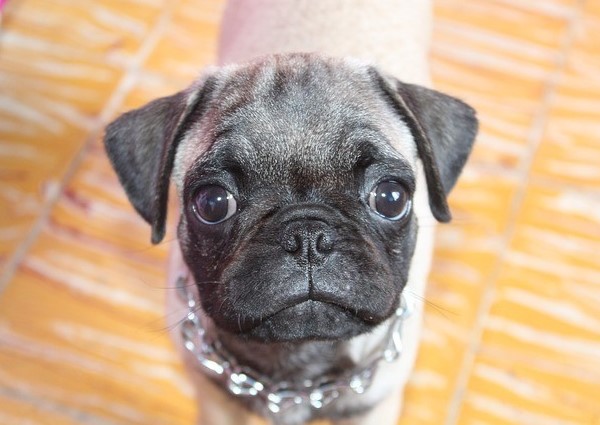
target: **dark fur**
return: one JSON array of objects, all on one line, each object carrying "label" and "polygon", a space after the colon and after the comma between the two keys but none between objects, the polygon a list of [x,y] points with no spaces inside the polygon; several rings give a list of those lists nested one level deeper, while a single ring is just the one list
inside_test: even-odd
[{"label": "dark fur", "polygon": [[394,107],[409,127],[416,140],[419,156],[423,163],[429,190],[430,205],[435,218],[441,222],[449,222],[451,217],[446,198],[455,184],[470,153],[478,128],[478,123],[473,109],[462,101],[439,92],[415,85],[406,84],[394,79],[387,81],[372,69],[373,76]]},{"label": "dark fur", "polygon": [[[415,184],[409,163],[392,148],[376,111],[386,104],[373,95],[369,76],[346,70],[335,69],[342,77],[323,81],[333,71],[330,64],[297,58],[290,63],[282,60],[275,69],[259,65],[229,77],[214,96],[225,100],[213,104],[211,111],[218,124],[211,147],[188,172],[184,186],[184,215],[178,235],[185,244],[191,234],[196,236],[183,246],[184,257],[199,285],[203,308],[222,329],[267,341],[330,339],[348,338],[367,331],[390,316],[397,307],[400,292],[406,281],[416,233],[416,222],[412,216],[401,222],[393,222],[375,215],[367,205],[368,194],[378,181],[389,175],[413,192]],[[198,221],[191,206],[196,189],[206,184],[218,184],[229,190],[237,200],[239,213],[220,225],[207,225]],[[286,251],[285,244],[290,232],[296,234],[307,233],[308,245],[312,231],[327,235],[333,245],[332,252],[324,254],[315,249],[293,255]],[[215,281],[220,284],[201,284]]]},{"label": "dark fur", "polygon": [[[368,194],[380,180],[391,179],[401,183],[412,196],[416,186],[411,161],[391,146],[410,142],[395,139],[390,110],[410,128],[426,173],[431,209],[440,221],[450,220],[446,196],[454,184],[471,149],[477,125],[473,110],[462,102],[434,91],[386,79],[376,69],[312,55],[297,54],[269,57],[238,68],[215,72],[204,86],[161,99],[119,118],[107,128],[106,149],[131,201],[142,216],[153,225],[153,242],[160,240],[164,224],[169,173],[179,141],[201,147],[189,169],[183,170],[182,214],[178,230],[183,256],[198,286],[203,309],[216,325],[214,332],[242,359],[273,378],[297,379],[314,378],[347,361],[337,352],[338,342],[371,330],[393,314],[407,280],[419,224],[412,211],[404,220],[391,221],[378,216],[368,206]],[[234,194],[239,212],[221,224],[207,225],[198,220],[192,206],[197,189],[206,184],[218,184]],[[264,350],[272,355],[256,356],[255,350]]]}]

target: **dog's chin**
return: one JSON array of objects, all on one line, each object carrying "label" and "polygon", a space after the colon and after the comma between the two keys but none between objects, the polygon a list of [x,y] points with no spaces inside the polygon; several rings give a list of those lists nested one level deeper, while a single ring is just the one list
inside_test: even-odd
[{"label": "dog's chin", "polygon": [[339,340],[345,340],[372,330],[377,324],[362,319],[352,312],[337,305],[313,300],[307,300],[281,310],[263,320],[256,326],[240,334],[249,339],[267,343],[282,342],[300,342],[310,340],[316,341]]}]

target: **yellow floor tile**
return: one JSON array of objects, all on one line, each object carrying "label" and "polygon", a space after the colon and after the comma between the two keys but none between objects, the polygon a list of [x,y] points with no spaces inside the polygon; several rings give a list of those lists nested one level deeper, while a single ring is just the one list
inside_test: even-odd
[{"label": "yellow floor tile", "polygon": [[436,16],[432,49],[432,69],[435,85],[441,89],[462,98],[475,106],[481,119],[481,130],[471,162],[483,163],[487,167],[500,168],[510,170],[517,168],[526,153],[532,123],[542,101],[547,81],[560,59],[560,48],[566,35],[570,17],[575,9],[555,2],[536,3],[532,5],[511,1],[465,2],[458,0],[442,0],[434,3]]},{"label": "yellow floor tile", "polygon": [[497,284],[496,295],[490,315],[486,322],[481,351],[473,367],[460,423],[506,423],[525,424],[534,423],[597,424],[600,416],[596,395],[600,379],[600,311],[597,307],[600,293],[595,284],[600,277],[600,266],[596,260],[600,247],[600,217],[587,212],[595,208],[587,192],[544,188],[533,186],[529,189],[517,226],[515,236]]},{"label": "yellow floor tile", "polygon": [[600,132],[600,111],[597,106],[600,102],[600,77],[596,71],[600,66],[600,47],[596,41],[600,36],[600,14],[594,15],[586,14],[573,34],[574,40],[571,52],[566,60],[566,68],[558,83],[558,88],[550,109],[549,125],[546,130],[545,139],[536,158],[533,169],[534,176],[575,186],[596,189],[600,187],[600,145],[597,138],[592,136]]},{"label": "yellow floor tile", "polygon": [[90,64],[105,61],[124,65],[128,58],[134,55],[163,11],[166,2],[162,0],[105,0],[93,3],[74,2],[67,0],[58,0],[51,2],[40,0],[19,0],[9,4],[3,25],[8,34],[4,35],[3,44],[7,38],[24,47],[50,50],[67,56],[76,55],[84,56]]},{"label": "yellow floor tile", "polygon": [[146,67],[150,70],[174,77],[186,80],[190,82],[198,77],[202,68],[208,64],[214,64],[214,59],[216,52],[216,43],[221,12],[225,2],[221,0],[215,0],[208,2],[200,2],[193,0],[182,0],[174,12],[173,20],[166,33],[146,63]]},{"label": "yellow floor tile", "polygon": [[76,154],[85,143],[90,131],[99,127],[98,117],[116,88],[129,59],[141,45],[148,31],[161,12],[161,4],[149,4],[141,8],[137,2],[109,1],[92,5],[65,1],[47,2],[36,0],[10,1],[2,26],[2,34],[0,38],[0,138],[3,147],[0,159],[0,204],[4,212],[0,216],[0,268],[5,264],[30,231],[47,203],[53,197]]},{"label": "yellow floor tile", "polygon": [[[148,226],[134,216],[120,191],[116,191],[117,183],[114,175],[103,178],[102,171],[109,168],[106,157],[90,155],[76,175],[52,215],[46,227],[0,300],[0,363],[12,366],[1,375],[0,386],[11,394],[18,393],[35,407],[41,401],[55,407],[58,411],[79,412],[118,424],[189,424],[194,414],[191,392],[169,338],[164,312],[166,243],[156,247],[150,247]],[[92,190],[95,196],[87,198]]]},{"label": "yellow floor tile", "polygon": [[[0,412],[0,423],[5,424],[22,424],[35,425],[51,423],[55,425],[76,425],[82,422],[73,419],[68,415],[61,412],[62,408],[55,405],[45,400],[36,400],[33,404],[31,399],[17,390],[12,390],[10,399],[0,395],[0,404],[2,408]],[[76,412],[82,417],[86,416],[85,412]],[[18,400],[21,396],[25,399],[22,401]],[[27,417],[26,422],[23,421]]]}]

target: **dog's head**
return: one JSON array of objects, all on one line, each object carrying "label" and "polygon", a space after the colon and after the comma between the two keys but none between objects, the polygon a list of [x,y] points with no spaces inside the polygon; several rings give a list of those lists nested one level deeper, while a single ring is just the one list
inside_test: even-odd
[{"label": "dog's head", "polygon": [[[267,57],[249,64],[216,69],[183,92],[153,102],[118,118],[107,129],[105,142],[108,154],[134,207],[151,226],[154,244],[163,238],[170,176],[178,188],[182,212],[178,231],[182,252],[199,289],[203,309],[221,329],[264,341],[348,338],[369,330],[393,314],[407,280],[419,227],[412,200],[417,187],[427,185],[430,211],[440,222],[450,220],[446,196],[454,184],[470,151],[478,125],[471,107],[442,93],[387,78],[372,67],[354,61],[329,59],[313,55],[298,54]],[[421,161],[427,182],[418,179],[417,161]]]}]

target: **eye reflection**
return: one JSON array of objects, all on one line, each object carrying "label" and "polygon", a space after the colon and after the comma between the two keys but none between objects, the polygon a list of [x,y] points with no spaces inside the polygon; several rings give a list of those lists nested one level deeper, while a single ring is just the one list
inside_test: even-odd
[{"label": "eye reflection", "polygon": [[237,211],[237,204],[234,196],[222,187],[217,185],[207,185],[201,187],[195,194],[193,207],[197,217],[205,224],[217,224],[231,217]]},{"label": "eye reflection", "polygon": [[369,204],[372,210],[382,217],[391,220],[399,220],[405,217],[410,210],[411,201],[408,193],[402,184],[394,181],[383,181],[376,186],[369,195]]}]

